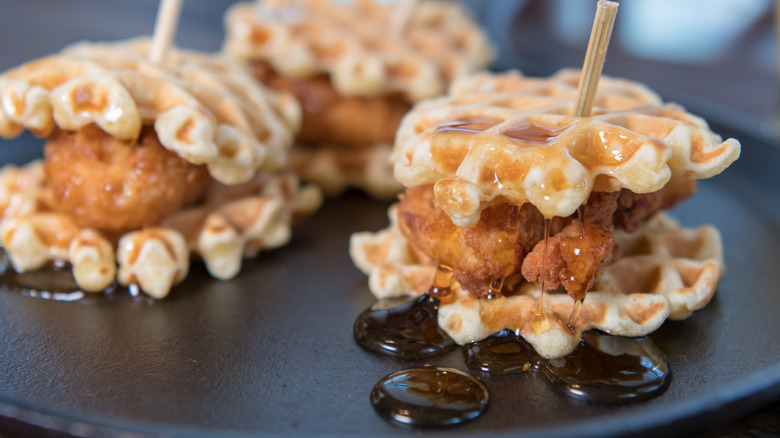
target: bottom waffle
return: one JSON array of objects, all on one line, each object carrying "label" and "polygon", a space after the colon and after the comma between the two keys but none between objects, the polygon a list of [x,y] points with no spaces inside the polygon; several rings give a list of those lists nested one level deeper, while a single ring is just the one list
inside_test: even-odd
[{"label": "bottom waffle", "polygon": [[351,149],[328,146],[320,146],[316,147],[296,145],[291,152],[291,168],[304,180],[309,181],[319,186],[327,196],[337,196],[350,187],[355,187],[363,190],[372,196],[379,199],[392,199],[401,191],[402,187],[395,179],[393,173],[393,167],[389,160],[392,146],[388,144],[379,144],[361,149]]},{"label": "bottom waffle", "polygon": [[240,270],[243,258],[254,256],[260,251],[282,246],[289,241],[293,222],[314,212],[322,202],[321,192],[314,186],[300,187],[297,177],[293,173],[267,174],[261,173],[248,183],[235,186],[226,186],[215,182],[206,190],[204,201],[199,205],[185,208],[165,219],[159,226],[130,232],[119,237],[116,248],[107,237],[94,230],[79,228],[70,216],[54,211],[52,202],[41,202],[49,199],[41,161],[35,161],[21,168],[11,165],[0,168],[0,240],[15,270],[21,272],[37,270],[49,263],[66,261],[71,264],[76,282],[84,291],[103,291],[115,282],[127,286],[134,284],[153,298],[162,298],[168,294],[172,286],[184,279],[189,271],[190,255],[199,256],[212,276],[221,279],[233,278]]},{"label": "bottom waffle", "polygon": [[[451,294],[443,298],[439,308],[438,323],[459,345],[481,340],[504,329],[510,329],[527,340],[541,356],[549,358],[560,357],[570,354],[579,343],[582,332],[593,329],[620,336],[643,336],[655,330],[667,319],[683,319],[707,304],[713,295],[724,268],[720,233],[713,227],[707,225],[694,229],[685,229],[664,213],[659,213],[630,235],[619,230],[615,234],[621,249],[621,257],[603,270],[595,285],[588,293],[577,318],[569,324],[575,303],[565,292],[549,291],[543,297],[544,318],[537,317],[539,289],[535,284],[522,282],[499,298],[489,300],[472,297],[455,282],[451,284]],[[424,294],[431,285],[436,269],[436,262],[417,251],[407,242],[397,226],[396,207],[389,210],[390,227],[375,233],[367,232],[353,234],[350,243],[350,254],[356,266],[369,276],[369,288],[377,298]]]}]

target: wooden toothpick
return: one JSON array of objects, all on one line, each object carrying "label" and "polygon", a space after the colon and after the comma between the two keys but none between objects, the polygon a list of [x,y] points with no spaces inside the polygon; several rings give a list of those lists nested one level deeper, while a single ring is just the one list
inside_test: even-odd
[{"label": "wooden toothpick", "polygon": [[393,9],[388,23],[388,32],[391,37],[399,37],[403,34],[406,27],[416,6],[417,0],[398,0],[398,2]]},{"label": "wooden toothpick", "polygon": [[178,24],[182,0],[161,0],[159,6],[155,24],[155,28],[149,53],[149,58],[151,62],[158,64],[163,62],[170,47]]},{"label": "wooden toothpick", "polygon": [[613,28],[618,7],[618,3],[606,0],[599,0],[596,14],[582,71],[578,91],[574,116],[587,117],[591,115],[592,108],[601,75],[606,54]]}]

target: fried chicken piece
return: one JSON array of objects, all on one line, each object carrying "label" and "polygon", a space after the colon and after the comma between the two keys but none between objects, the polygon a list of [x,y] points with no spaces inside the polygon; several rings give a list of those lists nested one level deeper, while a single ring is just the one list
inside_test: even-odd
[{"label": "fried chicken piece", "polygon": [[[527,281],[541,283],[541,275],[544,275],[544,288],[550,290],[555,289],[562,285],[573,299],[578,300],[584,298],[588,289],[592,287],[601,268],[612,261],[616,241],[612,221],[621,192],[603,193],[594,191],[583,208],[582,220],[573,220],[559,233],[551,235],[547,242],[546,253],[544,240],[540,240],[533,249],[525,258],[522,265],[522,274]],[[541,272],[544,260],[544,273]]]},{"label": "fried chicken piece", "polygon": [[184,204],[196,201],[201,195],[211,179],[205,166],[194,166],[161,145],[152,127],[145,127],[135,145],[117,140],[94,125],[89,125],[76,132],[55,130],[48,139],[44,150],[46,177],[59,210],[72,216],[79,226],[99,229],[111,233],[118,233],[156,224],[169,215],[179,210]]},{"label": "fried chicken piece", "polygon": [[574,300],[579,300],[585,298],[586,292],[593,286],[601,268],[611,262],[615,243],[614,230],[612,226],[597,226],[585,223],[581,231],[579,221],[572,221],[561,232],[548,239],[547,246],[547,253],[543,255],[545,243],[541,240],[525,258],[522,265],[522,274],[526,280],[539,284],[543,256],[544,258],[544,289],[553,290],[562,285]]},{"label": "fried chicken piece", "polygon": [[297,140],[303,143],[326,143],[338,145],[345,148],[359,148],[366,145],[385,142],[392,143],[401,120],[411,106],[399,93],[375,97],[344,96],[334,89],[327,74],[322,74],[309,78],[292,78],[279,75],[266,63],[256,61],[253,65],[253,74],[260,82],[277,90],[291,92],[299,101],[303,110],[303,124]]},{"label": "fried chicken piece", "polygon": [[[497,204],[483,210],[479,222],[469,227],[457,227],[437,204],[431,185],[407,189],[401,200],[399,211],[399,227],[409,242],[426,255],[453,269],[453,276],[471,295],[478,297],[487,295],[493,277],[507,278],[516,283],[519,273],[527,281],[539,283],[544,249],[544,217],[532,204],[527,203],[520,207],[513,207],[508,204]],[[563,286],[574,300],[583,299],[598,277],[600,270],[620,255],[614,236],[614,227],[619,226],[631,231],[659,210],[672,205],[690,196],[696,189],[696,181],[683,177],[675,177],[660,191],[647,194],[636,194],[625,189],[611,193],[593,192],[581,210],[582,224],[576,214],[567,218],[552,218],[544,269],[545,289],[552,290]]]},{"label": "fried chicken piece", "polygon": [[[525,252],[530,251],[543,236],[544,224],[542,214],[530,204],[517,208],[505,203],[491,206],[482,211],[480,221],[469,227],[457,227],[437,204],[431,185],[407,188],[401,199],[398,211],[399,227],[409,242],[428,256],[453,269],[454,278],[475,297],[489,294],[489,286],[494,276],[503,279],[519,271]],[[559,231],[564,226],[564,219],[556,218],[552,227]]]},{"label": "fried chicken piece", "polygon": [[489,207],[483,211],[480,221],[469,227],[457,227],[436,203],[431,185],[406,189],[406,193],[402,195],[398,212],[400,228],[409,241],[428,256],[453,269],[455,279],[472,293],[487,293],[487,288],[493,276],[503,278],[519,269],[523,254],[522,246],[518,245],[518,230],[510,226],[510,206],[506,204]]},{"label": "fried chicken piece", "polygon": [[696,180],[684,177],[673,177],[661,190],[646,194],[639,194],[623,189],[618,200],[617,209],[614,215],[614,223],[628,232],[632,232],[659,210],[671,207],[693,195],[697,188]]}]

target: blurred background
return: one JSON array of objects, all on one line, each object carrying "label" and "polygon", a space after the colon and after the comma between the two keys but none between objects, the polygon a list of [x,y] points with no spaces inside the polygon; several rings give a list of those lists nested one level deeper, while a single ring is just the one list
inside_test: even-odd
[{"label": "blurred background", "polygon": [[[771,121],[780,101],[777,86],[777,35],[774,27],[776,2],[771,0],[622,0],[604,70],[604,74],[626,77],[645,82],[668,100],[674,100],[709,118],[714,117],[720,123],[756,133],[771,131]],[[0,71],[56,51],[66,44],[83,39],[112,40],[152,33],[158,1],[152,0],[0,0]],[[581,67],[595,11],[596,0],[467,0],[500,49],[500,57],[493,69],[517,68],[530,75],[547,75],[563,67]],[[176,40],[181,46],[211,51],[219,49],[223,38],[222,15],[234,0],[184,1],[181,21]]]}]

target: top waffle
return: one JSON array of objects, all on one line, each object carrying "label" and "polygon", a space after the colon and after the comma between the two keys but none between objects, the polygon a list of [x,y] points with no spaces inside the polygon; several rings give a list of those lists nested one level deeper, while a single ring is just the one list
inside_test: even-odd
[{"label": "top waffle", "polygon": [[484,68],[492,59],[493,51],[485,35],[459,3],[431,1],[420,3],[413,12],[402,34],[393,34],[390,23],[395,6],[370,0],[356,0],[353,4],[345,5],[331,0],[259,0],[254,4],[244,3],[234,6],[226,15],[227,36],[224,50],[240,59],[266,61],[281,75],[306,77],[321,73],[329,73],[334,87],[345,95],[373,96],[400,91],[413,101],[441,94],[450,80],[458,75]]},{"label": "top waffle", "polygon": [[246,71],[229,59],[183,51],[170,51],[164,65],[155,65],[147,60],[149,41],[140,39],[111,44],[81,43],[65,48],[61,53],[33,61],[6,72],[0,78],[0,136],[11,139],[26,129],[41,137],[48,135],[56,126],[64,130],[77,130],[92,123],[119,140],[136,141],[144,124],[153,124],[161,144],[193,164],[206,164],[213,178],[228,185],[249,181],[258,169],[275,170],[286,165],[288,149],[300,123],[300,109],[292,96],[282,95],[258,85]]},{"label": "top waffle", "polygon": [[441,207],[458,226],[469,226],[477,221],[483,208],[495,201],[505,201],[517,206],[531,201],[546,217],[571,215],[586,201],[592,191],[612,191],[625,188],[637,193],[648,193],[661,189],[673,174],[705,179],[719,173],[739,157],[741,144],[735,139],[723,140],[709,129],[707,123],[674,104],[664,104],[656,94],[638,83],[602,77],[591,117],[572,117],[579,79],[579,71],[563,70],[549,78],[526,78],[516,71],[498,75],[480,74],[454,82],[448,96],[420,103],[404,119],[399,129],[393,156],[396,178],[407,187],[435,183],[434,191]]}]

